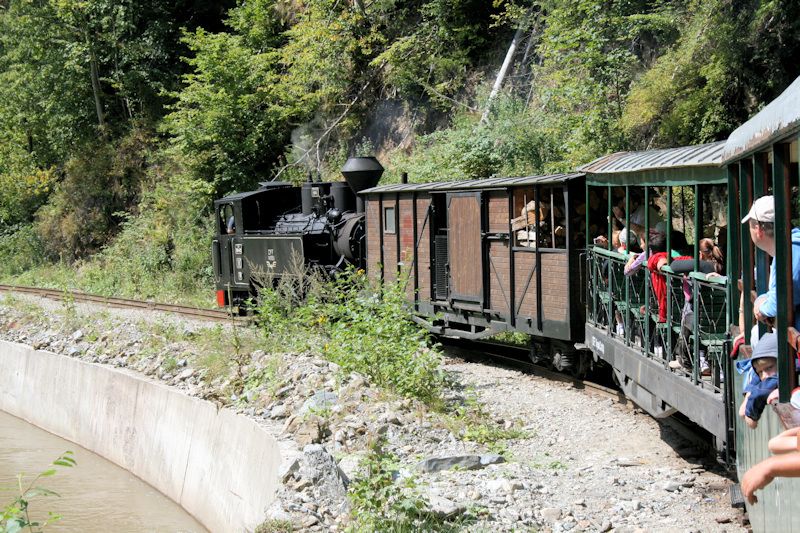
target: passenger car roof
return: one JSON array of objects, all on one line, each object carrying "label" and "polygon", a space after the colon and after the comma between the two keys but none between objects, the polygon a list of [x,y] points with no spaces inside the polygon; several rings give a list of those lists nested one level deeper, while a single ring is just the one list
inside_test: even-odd
[{"label": "passenger car roof", "polygon": [[619,152],[601,157],[577,169],[587,173],[587,180],[590,185],[685,185],[695,183],[726,183],[727,175],[720,166],[722,162],[722,152],[726,141],[718,141],[711,143],[674,148],[629,152]]},{"label": "passenger car roof", "polygon": [[571,173],[569,174],[557,174],[538,176],[514,177],[499,177],[483,179],[424,183],[394,184],[379,186],[364,190],[360,194],[372,194],[410,192],[439,192],[484,189],[499,189],[512,187],[563,183],[574,179],[583,177],[585,173]]}]

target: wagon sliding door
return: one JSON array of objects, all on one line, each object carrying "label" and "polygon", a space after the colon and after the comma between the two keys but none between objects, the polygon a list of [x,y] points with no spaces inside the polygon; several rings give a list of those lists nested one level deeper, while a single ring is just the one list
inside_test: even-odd
[{"label": "wagon sliding door", "polygon": [[480,192],[447,193],[447,211],[450,224],[448,230],[449,276],[450,299],[455,307],[474,309],[482,308],[484,296],[484,269],[482,236],[483,223],[482,197]]}]

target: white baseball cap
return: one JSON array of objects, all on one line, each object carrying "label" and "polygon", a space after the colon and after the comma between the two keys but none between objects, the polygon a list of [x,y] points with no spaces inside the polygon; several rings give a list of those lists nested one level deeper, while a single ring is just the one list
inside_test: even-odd
[{"label": "white baseball cap", "polygon": [[638,241],[638,236],[634,231],[630,231],[626,228],[623,228],[620,232],[618,237],[621,244],[626,245],[629,241],[630,237],[630,242],[634,243]]},{"label": "white baseball cap", "polygon": [[750,210],[746,216],[741,220],[742,224],[746,223],[750,220],[754,220],[758,222],[774,223],[775,219],[774,208],[774,198],[771,194],[766,196],[763,196],[754,201]]}]

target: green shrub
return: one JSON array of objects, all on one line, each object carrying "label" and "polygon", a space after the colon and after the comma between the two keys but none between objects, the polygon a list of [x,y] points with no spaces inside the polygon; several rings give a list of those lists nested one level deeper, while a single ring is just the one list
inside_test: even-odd
[{"label": "green shrub", "polygon": [[3,259],[0,263],[0,276],[16,275],[41,264],[42,258],[42,244],[32,225],[16,225],[0,233],[0,255]]},{"label": "green shrub", "polygon": [[384,443],[380,440],[372,444],[368,454],[361,463],[363,475],[352,480],[348,490],[348,495],[352,505],[351,514],[353,521],[346,530],[352,533],[372,531],[395,532],[438,531],[452,529],[446,522],[424,516],[426,503],[416,486],[415,479],[411,477],[395,480],[399,464],[398,458],[384,449]]},{"label": "green shrub", "polygon": [[364,272],[351,270],[335,280],[335,296],[320,306],[325,322],[328,340],[323,348],[325,356],[342,367],[345,372],[355,371],[367,375],[373,383],[393,390],[405,396],[414,397],[428,403],[436,403],[440,398],[444,377],[441,367],[441,354],[435,347],[431,348],[429,334],[412,321],[403,280],[378,287],[372,286]]},{"label": "green shrub", "polygon": [[341,366],[344,372],[358,372],[368,376],[372,383],[409,397],[414,397],[432,405],[440,400],[444,377],[441,367],[441,355],[437,347],[431,347],[429,335],[412,321],[403,282],[391,283],[379,287],[373,286],[363,271],[351,269],[331,281],[325,282],[313,276],[283,278],[276,284],[269,282],[259,295],[259,301],[255,307],[262,328],[267,338],[274,345],[302,351],[318,345],[325,357]]},{"label": "green shrub", "polygon": [[132,208],[136,203],[140,190],[140,184],[145,176],[151,141],[146,131],[132,130],[127,136],[113,143],[101,140],[86,147],[66,163],[63,178],[57,185],[47,204],[37,212],[37,229],[49,257],[68,260],[85,257],[101,249],[116,233],[123,218],[120,213]]}]

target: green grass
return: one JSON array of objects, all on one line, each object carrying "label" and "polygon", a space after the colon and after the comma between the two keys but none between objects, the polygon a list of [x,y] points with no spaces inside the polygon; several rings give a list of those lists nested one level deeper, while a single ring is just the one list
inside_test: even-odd
[{"label": "green grass", "polygon": [[100,264],[88,263],[77,267],[63,264],[39,265],[19,274],[0,276],[0,283],[7,284],[29,286],[60,290],[74,290],[103,296],[150,300],[162,303],[173,303],[204,308],[216,308],[215,289],[209,280],[202,280],[193,284],[187,283],[185,278],[176,273],[164,272],[155,274],[148,278],[131,274],[124,271],[114,272],[107,271]]}]

